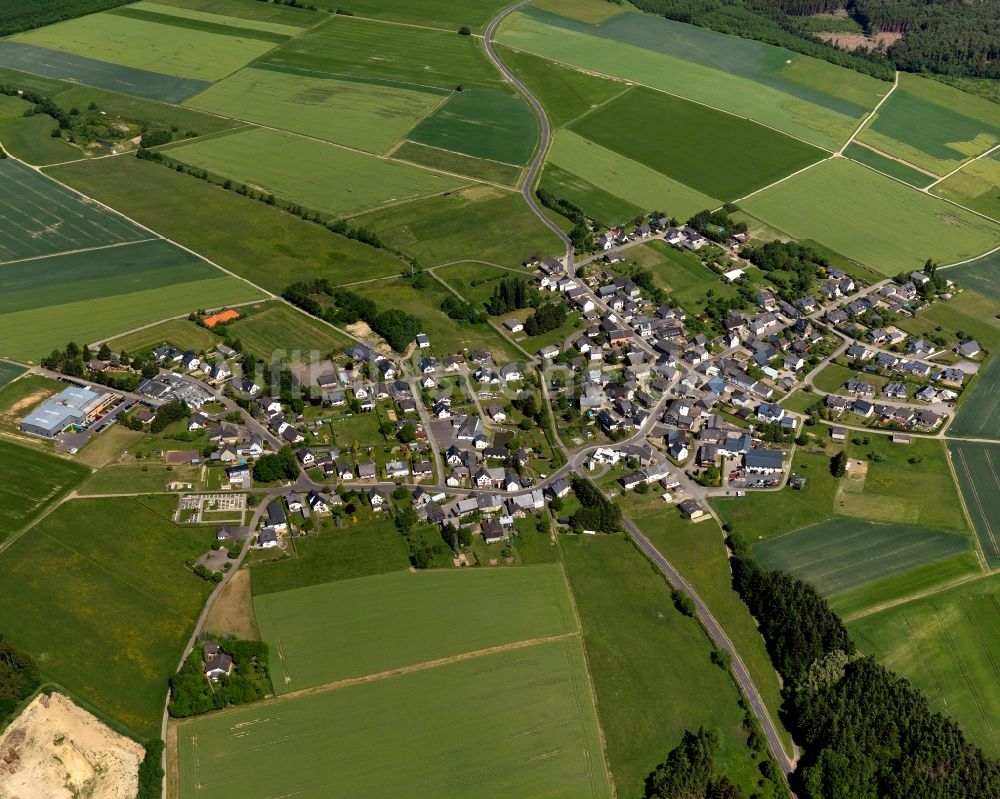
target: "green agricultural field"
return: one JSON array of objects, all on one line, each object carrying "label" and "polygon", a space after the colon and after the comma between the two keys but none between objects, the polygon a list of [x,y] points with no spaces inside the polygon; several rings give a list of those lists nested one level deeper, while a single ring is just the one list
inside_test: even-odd
[{"label": "green agricultural field", "polygon": [[516,165],[525,164],[531,157],[538,143],[538,122],[532,109],[522,97],[504,92],[487,90],[469,89],[452,95],[446,103],[418,124],[407,137],[418,143],[475,157]]},{"label": "green agricultural field", "polygon": [[622,13],[622,8],[613,3],[608,3],[601,0],[533,0],[532,7],[593,25],[597,25],[617,15]]},{"label": "green agricultural field", "polygon": [[989,157],[973,160],[959,171],[932,188],[934,194],[953,201],[991,217],[995,219],[1000,218],[1000,161]]},{"label": "green agricultural field", "polygon": [[[834,444],[825,450],[815,446],[798,447],[792,459],[791,472],[805,477],[807,482],[803,489],[795,490],[788,488],[775,492],[761,492],[749,491],[745,497],[714,497],[710,503],[724,522],[732,526],[733,530],[751,541],[769,539],[809,525],[815,525],[834,517],[833,505],[839,481],[830,474],[830,459],[841,447]],[[814,428],[819,436],[827,436],[826,428]],[[816,395],[809,395],[814,403]]]},{"label": "green agricultural field", "polygon": [[179,727],[180,799],[196,799],[207,790],[221,799],[232,799],[252,793],[273,796],[291,792],[305,799],[319,799],[335,792],[348,796],[406,796],[415,799],[520,797],[534,799],[608,799],[610,792],[593,703],[589,694],[586,664],[579,641],[572,639],[503,652],[333,690],[247,706],[184,723]]},{"label": "green agricultural field", "polygon": [[408,280],[400,279],[363,284],[351,289],[374,301],[379,311],[391,308],[404,309],[421,320],[423,331],[431,338],[431,345],[435,352],[445,354],[477,349],[494,352],[500,360],[517,361],[522,355],[508,343],[504,337],[488,324],[476,325],[451,319],[441,309],[441,304],[450,294],[444,286],[432,279],[421,289],[414,288]]},{"label": "green agricultural field", "polygon": [[2,95],[0,99],[0,139],[6,152],[30,164],[36,165],[52,163],[80,158],[81,151],[59,138],[52,138],[53,119],[47,115],[39,114],[24,116],[27,111],[33,110],[34,106],[26,101],[19,98]]},{"label": "green agricultural field", "polygon": [[4,387],[26,371],[25,367],[20,365],[4,361],[0,361],[0,388]]},{"label": "green agricultural field", "polygon": [[458,35],[451,31],[442,31],[395,25],[338,15],[268,54],[264,61],[271,65],[307,70],[313,73],[363,79],[388,85],[435,87],[451,91],[461,84],[464,88],[499,88],[502,84],[500,76],[487,59],[480,39]]},{"label": "green agricultural field", "polygon": [[268,129],[251,129],[222,137],[197,141],[170,148],[167,152],[170,157],[209,171],[216,175],[258,187],[286,200],[323,213],[338,216],[353,214],[453,190],[464,182],[460,179],[389,161],[295,135]]},{"label": "green agricultural field", "polygon": [[[404,5],[392,0],[351,0],[350,9],[357,16],[422,26],[444,28],[450,31],[467,24],[473,31],[480,31],[491,18],[505,5],[504,0],[463,0],[459,3],[448,0],[411,0]],[[317,5],[331,10],[339,7],[334,0],[318,0]]]},{"label": "green agricultural field", "polygon": [[186,314],[198,308],[210,308],[262,298],[262,293],[244,282],[220,272],[206,262],[164,240],[156,240],[119,247],[54,256],[4,265],[5,291],[0,298],[0,326],[11,332],[0,339],[0,348],[6,356],[23,359],[37,359],[72,340],[86,342],[100,340],[163,318]]},{"label": "green agricultural field", "polygon": [[19,70],[50,78],[76,82],[101,89],[169,103],[178,103],[209,86],[208,81],[162,74],[144,69],[139,69],[18,41],[7,39],[0,42],[0,68]]},{"label": "green agricultural field", "polygon": [[[584,210],[587,216],[608,227],[617,225],[640,215],[652,206],[640,206],[622,199],[584,179],[558,166],[550,159],[542,174],[540,187],[561,199],[568,200]],[[615,190],[625,194],[634,184],[625,185],[620,178],[615,181]],[[664,184],[664,177],[649,171],[642,177]],[[587,142],[584,147],[594,154],[604,149]],[[639,189],[643,199],[653,199],[651,191]],[[672,182],[669,188],[673,190],[676,200],[678,189],[687,190]],[[560,132],[556,141],[565,141],[565,137],[573,134]],[[632,162],[622,162],[623,166],[644,168]],[[603,151],[602,155],[610,156],[609,161],[613,160],[615,155],[609,151]]]},{"label": "green agricultural field", "polygon": [[169,514],[176,501],[175,497],[75,500],[59,507],[0,556],[0,582],[5,598],[0,620],[6,638],[35,657],[44,678],[58,683],[143,739],[158,735],[168,682],[212,585],[185,568],[184,561],[205,552],[214,540],[213,532],[204,528],[180,528],[171,523]]},{"label": "green agricultural field", "polygon": [[995,302],[1000,304],[1000,252],[994,252],[968,262],[948,268],[943,274],[963,287],[971,289]]},{"label": "green agricultural field", "polygon": [[173,7],[178,10],[187,9],[227,16],[231,25],[239,25],[238,20],[253,20],[276,23],[295,28],[307,27],[317,22],[318,14],[307,9],[273,4],[265,4],[243,0],[158,0],[158,5]]},{"label": "green agricultural field", "polygon": [[202,22],[211,25],[277,34],[285,38],[297,35],[307,23],[295,15],[298,24],[289,25],[284,22],[239,14],[229,14],[231,10],[242,11],[245,4],[237,3],[225,3],[211,10],[205,7],[195,7],[202,4],[176,5],[170,2],[153,2],[153,0],[143,0],[124,8],[117,9],[112,13],[130,15],[138,11],[147,16],[165,16],[173,19],[163,21],[163,24],[178,24],[182,21]]},{"label": "green agricultural field", "polygon": [[218,114],[263,124],[372,152],[383,153],[404,137],[416,122],[444,102],[447,96],[442,90],[421,88],[407,89],[319,76],[287,70],[248,68],[238,72],[188,101],[188,105]]},{"label": "green agricultural field", "polygon": [[[635,87],[571,124],[571,130],[586,138],[709,196],[732,200],[758,189],[821,159],[825,154],[817,148],[792,139],[762,125],[679,98],[643,87]],[[663,131],[665,135],[652,146],[649,137],[650,130]],[[564,168],[574,169],[572,164],[561,163]]]},{"label": "green agricultural field", "polygon": [[[262,636],[276,656],[272,665],[275,692],[282,694],[337,681],[388,671],[530,639],[548,638],[575,632],[576,626],[561,566],[551,565],[510,569],[401,571],[254,596],[254,610]],[[505,608],[502,614],[495,613],[498,604]]]},{"label": "green agricultural field", "polygon": [[663,210],[680,218],[686,218],[703,209],[719,207],[720,201],[667,176],[653,168],[625,156],[568,130],[563,130],[556,134],[548,155],[549,163],[613,196],[647,211]]},{"label": "green agricultural field", "polygon": [[889,90],[890,84],[790,51],[639,13],[622,13],[597,27],[531,8],[506,19],[497,37],[500,43],[616,78],[634,81],[691,99],[773,127],[831,151],[846,140],[867,111]]},{"label": "green agricultural field", "polygon": [[514,187],[518,182],[522,171],[520,167],[494,161],[474,158],[450,151],[427,146],[406,140],[390,154],[393,159],[469,177],[474,179]]},{"label": "green agricultural field", "polygon": [[899,88],[893,93],[858,138],[890,155],[941,175],[947,174],[967,159],[984,153],[1000,142],[1000,109],[993,103],[931,79],[901,72]]},{"label": "green agricultural field", "polygon": [[1000,445],[949,441],[948,447],[966,508],[974,526],[984,558],[991,569],[995,569],[1000,563],[1000,487]]},{"label": "green agricultural field", "polygon": [[846,147],[843,155],[857,162],[870,167],[884,174],[919,188],[923,188],[935,181],[934,177],[909,165],[893,159],[862,145],[853,142]]},{"label": "green agricultural field", "polygon": [[408,549],[404,539],[390,519],[376,519],[322,533],[316,536],[303,537],[296,540],[294,545],[296,557],[255,565],[253,569],[252,588],[255,595],[271,594],[334,581],[404,570],[409,566]]},{"label": "green agricultural field", "polygon": [[873,656],[885,666],[904,675],[927,695],[933,708],[956,719],[972,741],[990,756],[1000,755],[1000,727],[997,722],[1000,711],[1000,684],[995,652],[1000,645],[1000,611],[997,604],[1000,586],[995,575],[854,620],[847,626],[862,651]]},{"label": "green agricultural field", "polygon": [[753,550],[763,565],[769,569],[785,571],[808,582],[825,596],[866,585],[882,578],[948,559],[971,550],[972,542],[965,536],[905,525],[885,524],[839,518],[800,529],[758,544]]},{"label": "green agricultural field", "polygon": [[561,254],[564,248],[560,240],[532,214],[519,194],[506,192],[492,187],[480,186],[356,217],[353,223],[374,231],[391,246],[416,258],[426,267],[466,259],[473,253],[477,259],[512,267],[519,266],[532,255]]},{"label": "green agricultural field", "polygon": [[0,262],[31,258],[67,251],[142,240],[152,236],[119,216],[86,202],[77,194],[12,159],[0,160],[0,176],[3,180],[3,188],[0,192],[0,215],[5,221],[0,237]]},{"label": "green agricultural field", "polygon": [[937,439],[914,437],[909,445],[893,444],[889,435],[855,435],[849,440],[846,451],[849,458],[867,462],[867,475],[860,479],[850,475],[842,479],[834,503],[835,513],[882,522],[921,526],[933,529],[967,532],[968,526],[948,464],[943,442]]},{"label": "green agricultural field", "polygon": [[12,41],[132,68],[161,73],[182,78],[211,81],[225,77],[273,48],[274,42],[254,37],[256,32],[235,30],[236,35],[161,23],[112,12],[106,12],[73,19],[17,35]]},{"label": "green agricultural field", "polygon": [[945,263],[975,256],[1000,245],[1000,225],[890,180],[846,159],[837,158],[822,163],[741,203],[746,211],[794,237],[813,239],[885,275],[918,268],[929,258]]},{"label": "green agricultural field", "polygon": [[[233,272],[276,294],[297,280],[325,278],[336,284],[396,274],[407,268],[405,263],[387,252],[350,240],[282,211],[148,161],[131,158],[118,158],[59,167],[51,171],[53,176],[117,208]],[[192,214],[190,208],[200,208],[200,214]],[[205,225],[203,219],[213,219],[213,224]]]},{"label": "green agricultural field", "polygon": [[965,398],[954,420],[947,430],[950,436],[993,439],[1000,440],[1000,425],[997,414],[1000,403],[997,387],[1000,382],[1000,358],[994,356],[980,373],[970,395]]},{"label": "green agricultural field", "polygon": [[10,534],[26,526],[43,508],[74,488],[89,474],[89,470],[79,464],[30,448],[22,447],[0,438],[0,540],[6,539]]},{"label": "green agricultural field", "polygon": [[340,352],[353,343],[348,337],[339,333],[333,328],[282,302],[241,310],[248,313],[246,317],[229,324],[227,328],[235,338],[239,338],[243,345],[258,357],[270,362],[275,353],[285,353],[285,357],[297,351],[304,357],[309,353],[319,352],[324,356],[332,352]]},{"label": "green agricultural field", "polygon": [[[623,82],[601,78],[580,70],[570,68],[529,53],[498,45],[497,53],[505,65],[520,78],[543,106],[553,128],[558,129],[627,90],[628,85]],[[610,5],[600,1],[601,6]]]},{"label": "green agricultural field", "polygon": [[124,336],[115,338],[107,342],[112,351],[116,353],[145,354],[167,342],[181,350],[208,351],[220,342],[220,337],[208,329],[184,318],[167,321]]},{"label": "green agricultural field", "polygon": [[562,537],[567,574],[581,619],[588,664],[591,669],[602,727],[607,741],[609,763],[619,796],[641,796],[644,778],[663,760],[666,751],[677,745],[684,731],[704,726],[716,729],[720,733],[719,769],[747,790],[754,790],[758,774],[746,745],[738,694],[726,673],[707,666],[712,646],[696,622],[678,613],[671,600],[668,586],[648,565],[635,546],[620,536]]}]

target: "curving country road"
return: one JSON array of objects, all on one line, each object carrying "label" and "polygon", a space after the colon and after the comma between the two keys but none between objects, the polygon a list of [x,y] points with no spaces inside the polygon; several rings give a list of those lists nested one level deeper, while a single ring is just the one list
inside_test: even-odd
[{"label": "curving country road", "polygon": [[[794,770],[795,762],[784,750],[780,734],[739,654],[722,628],[695,591],[631,521],[626,518],[624,524],[627,531],[646,555],[663,574],[671,585],[689,596],[695,604],[699,618],[715,646],[730,653],[732,660],[732,674],[748,699],[751,708],[761,724],[772,755],[786,774]],[[499,12],[490,22],[485,30],[484,41],[486,53],[494,65],[522,95],[535,111],[540,123],[540,141],[521,190],[524,198],[529,207],[544,224],[556,233],[566,246],[567,273],[573,274],[573,247],[568,237],[544,212],[539,205],[533,191],[534,182],[545,160],[550,134],[550,125],[546,114],[540,102],[528,89],[502,62],[493,48],[493,36],[500,23],[510,14],[527,4],[530,0],[521,0]]]}]

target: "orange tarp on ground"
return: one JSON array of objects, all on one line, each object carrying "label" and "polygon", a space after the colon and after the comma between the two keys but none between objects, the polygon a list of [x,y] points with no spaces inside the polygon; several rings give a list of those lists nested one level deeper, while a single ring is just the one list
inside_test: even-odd
[{"label": "orange tarp on ground", "polygon": [[227,310],[211,316],[207,317],[203,320],[206,327],[212,328],[217,324],[231,321],[239,318],[240,316],[239,312],[234,310]]}]

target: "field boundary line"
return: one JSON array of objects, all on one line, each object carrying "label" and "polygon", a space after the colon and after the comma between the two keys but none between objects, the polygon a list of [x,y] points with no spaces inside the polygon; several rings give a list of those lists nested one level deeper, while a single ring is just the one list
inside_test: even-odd
[{"label": "field boundary line", "polygon": [[[360,676],[342,679],[269,697],[251,704],[254,708],[275,704],[290,699],[325,693],[335,690],[435,668],[500,653],[515,651],[558,641],[581,638],[579,631],[531,639],[503,644],[409,665],[397,667],[383,671]],[[244,706],[237,705],[194,717],[191,720],[228,715],[241,710]],[[188,723],[188,719],[178,721],[181,726]]]},{"label": "field boundary line", "polygon": [[874,117],[877,112],[893,93],[899,85],[899,70],[894,70],[894,81],[892,86],[889,90],[862,121],[856,128],[848,139],[837,152],[838,155],[843,155],[845,149],[856,137]]},{"label": "field boundary line", "polygon": [[835,151],[768,124],[687,96],[649,85],[639,80],[618,77],[596,70],[585,68],[529,50],[501,42],[497,42],[502,46],[515,51],[529,54],[553,62],[565,67],[617,82],[624,82],[637,86],[641,86],[680,99],[750,122],[806,144],[827,153],[831,156],[836,155]]},{"label": "field boundary line", "polygon": [[[842,157],[832,153],[831,155],[814,162],[767,185],[757,189],[750,193],[742,197],[730,201],[725,204],[737,204],[758,194],[768,190],[821,164],[826,163],[837,157]],[[719,206],[720,209],[724,206]]]},{"label": "field boundary line", "polygon": [[[386,19],[380,19],[362,16],[355,14],[346,15],[342,14],[335,14],[331,19],[351,19],[382,24],[393,25],[447,33],[455,33],[456,31],[450,29],[418,24]],[[481,39],[483,34],[469,34],[475,38]]]},{"label": "field boundary line", "polygon": [[[936,180],[938,175],[901,158],[885,152],[863,141],[855,139],[852,143],[858,146],[875,153],[889,160],[894,161],[910,168]],[[849,156],[843,155],[851,160],[855,160]]]},{"label": "field boundary line", "polygon": [[962,585],[995,576],[991,571],[983,573],[967,575],[956,579],[907,596],[888,601],[843,618],[844,623],[849,623],[905,604],[932,596]]},{"label": "field boundary line", "polygon": [[598,104],[592,106],[582,113],[571,119],[562,125],[554,129],[555,132],[566,129],[595,112],[622,96],[629,91],[637,87],[636,85],[626,81],[619,81],[624,83],[623,89],[612,96]]},{"label": "field boundary line", "polygon": [[[104,343],[110,342],[116,339],[131,335],[171,321],[189,319],[190,313],[183,313],[177,315],[160,319],[129,330],[113,334],[107,337],[93,342],[92,345],[99,346]],[[230,308],[235,308],[258,304],[269,301],[268,299],[259,299],[242,302],[226,304],[221,307]]]},{"label": "field boundary line", "polygon": [[0,260],[0,268],[10,265],[45,259],[110,249],[162,240],[159,236],[131,241],[109,244],[71,250],[45,255],[32,256],[20,259],[8,260]]},{"label": "field boundary line", "polygon": [[[454,154],[471,159],[485,161],[502,165],[516,168],[523,171],[525,165],[519,165],[491,158],[478,156],[472,156],[455,150],[451,150],[404,137],[397,144],[393,149],[393,152],[399,148],[402,144],[407,143],[413,144],[446,153]],[[406,159],[396,158],[387,154],[387,157],[402,161]],[[422,121],[427,115],[420,120]],[[415,127],[409,132],[412,132]]]},{"label": "field boundary line", "polygon": [[966,167],[974,162],[983,158],[989,157],[995,152],[1000,149],[1000,142],[986,151],[961,163],[960,165],[942,177],[939,178],[922,190],[928,192],[939,184],[961,171]]},{"label": "field boundary line", "polygon": [[[961,482],[954,464],[951,450],[945,441],[945,457],[953,482],[956,487],[963,513],[972,532],[978,558],[984,571],[989,571],[989,567],[977,529],[966,502]],[[959,457],[966,476],[970,478],[970,489],[976,493],[971,481],[971,477],[962,452],[958,450]],[[989,518],[984,515],[984,519],[992,539],[992,531],[989,525]],[[976,495],[977,504],[979,504],[978,495]],[[986,453],[988,461],[990,456]]]}]

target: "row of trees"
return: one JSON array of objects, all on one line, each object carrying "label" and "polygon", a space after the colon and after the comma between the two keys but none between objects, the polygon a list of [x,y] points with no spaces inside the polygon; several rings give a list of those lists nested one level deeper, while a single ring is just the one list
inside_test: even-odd
[{"label": "row of trees", "polygon": [[40,27],[64,20],[124,5],[128,0],[5,0],[0,6],[0,36],[6,36],[15,33]]},{"label": "row of trees", "polygon": [[978,799],[1000,796],[1000,765],[967,741],[955,721],[931,710],[926,697],[905,679],[856,652],[855,646],[841,620],[811,586],[785,573],[767,571],[757,563],[747,543],[736,535],[730,535],[734,586],[756,618],[770,655],[784,683],[786,724],[805,753],[794,776],[796,794],[803,799],[909,799],[921,798]]},{"label": "row of trees", "polygon": [[223,676],[216,682],[210,681],[204,674],[204,645],[195,646],[178,673],[170,680],[170,700],[168,711],[174,718],[183,718],[201,714],[229,706],[252,702],[264,698],[270,691],[270,682],[267,645],[262,642],[236,639],[226,639],[219,642],[220,650],[233,659],[233,673],[227,677]]},{"label": "row of trees", "polygon": [[665,761],[657,766],[647,777],[645,783],[645,799],[693,799],[700,796],[706,799],[744,799],[744,792],[726,777],[716,773],[715,755],[719,747],[719,736],[715,731],[700,728],[697,733],[685,732],[679,745],[669,752]]},{"label": "row of trees", "polygon": [[502,278],[495,287],[492,294],[485,304],[486,309],[490,315],[497,316],[528,307],[530,303],[530,295],[528,283],[524,278]]},{"label": "row of trees", "polygon": [[583,210],[578,206],[570,201],[556,196],[544,189],[538,188],[535,195],[543,205],[564,216],[574,223],[574,227],[568,235],[575,249],[581,252],[590,251],[593,247],[593,236],[588,227],[587,220]]}]

